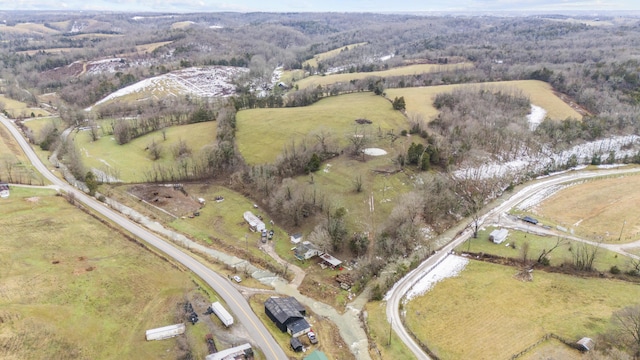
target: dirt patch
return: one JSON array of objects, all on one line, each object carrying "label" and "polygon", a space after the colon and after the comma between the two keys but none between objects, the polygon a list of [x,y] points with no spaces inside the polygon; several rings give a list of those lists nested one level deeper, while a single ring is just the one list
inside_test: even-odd
[{"label": "dirt patch", "polygon": [[37,204],[39,202],[40,198],[41,197],[30,197],[25,199],[26,201],[31,203],[35,203]]},{"label": "dirt patch", "polygon": [[129,193],[147,202],[152,205],[164,210],[176,216],[188,216],[199,210],[201,205],[197,200],[190,197],[183,187],[177,186],[151,185],[136,185],[128,190]]}]

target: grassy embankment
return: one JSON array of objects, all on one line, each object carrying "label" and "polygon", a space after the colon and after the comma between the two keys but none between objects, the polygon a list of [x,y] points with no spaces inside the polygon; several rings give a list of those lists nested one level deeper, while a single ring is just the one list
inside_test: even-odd
[{"label": "grassy embankment", "polygon": [[302,65],[304,67],[306,66],[317,67],[319,62],[335,57],[343,51],[347,51],[355,48],[359,46],[366,45],[366,42],[360,42],[362,43],[357,43],[346,45],[342,47],[325,52],[317,54],[311,59],[305,61]]},{"label": "grassy embankment", "polygon": [[[10,197],[2,200],[0,227],[4,230],[0,250],[0,316],[3,320],[0,324],[0,357],[7,359],[39,358],[45,353],[50,358],[96,359],[101,358],[175,358],[180,350],[176,348],[176,340],[146,342],[144,333],[147,329],[180,322],[176,317],[176,306],[188,293],[197,292],[191,277],[105,226],[97,220],[72,206],[49,190],[13,188]],[[201,358],[205,355],[206,347],[201,339],[197,339],[198,348],[192,349],[194,356]],[[193,328],[188,326],[188,337]]]},{"label": "grassy embankment", "polygon": [[474,64],[468,63],[460,63],[456,64],[448,64],[444,65],[432,64],[420,64],[398,67],[387,70],[368,72],[352,73],[334,74],[322,76],[318,75],[310,76],[300,80],[294,83],[301,89],[312,87],[323,86],[341,82],[346,83],[352,80],[361,80],[370,77],[379,77],[402,76],[434,72],[442,72],[472,68]]},{"label": "grassy embankment", "polygon": [[[185,141],[195,156],[201,148],[214,142],[216,137],[216,122],[205,122],[166,128],[166,142],[163,138],[162,132],[158,131],[139,137],[124,145],[118,145],[112,135],[103,135],[99,140],[92,142],[88,130],[73,134],[76,144],[82,155],[85,166],[100,169],[111,168],[118,176],[122,180],[126,182],[143,182],[149,179],[145,176],[152,170],[154,165],[167,166],[174,164],[174,157],[171,150],[180,140]],[[154,161],[146,148],[154,141],[162,147],[161,158]],[[108,120],[101,123],[103,127],[109,127]]]},{"label": "grassy embankment", "polygon": [[524,95],[529,97],[532,104],[542,107],[547,111],[547,117],[556,120],[563,120],[567,118],[583,119],[581,115],[553,93],[553,90],[549,84],[541,81],[533,80],[520,80],[518,81],[512,81],[494,82],[478,84],[462,84],[406,88],[385,89],[386,96],[391,99],[398,97],[404,97],[406,104],[406,110],[408,114],[417,114],[422,115],[425,120],[431,120],[438,114],[438,110],[433,106],[433,102],[437,94],[442,93],[451,92],[455,89],[466,88],[493,88],[500,89],[504,91],[521,91]]},{"label": "grassy embankment", "polygon": [[0,181],[7,182],[40,185],[44,185],[46,180],[35,170],[29,161],[17,142],[6,128],[0,124]]},{"label": "grassy embankment", "polygon": [[0,95],[0,101],[4,106],[4,108],[11,117],[12,118],[22,117],[25,118],[30,118],[32,113],[37,117],[47,116],[51,115],[49,112],[41,108],[35,107],[29,107],[28,104]]},{"label": "grassy embankment", "polygon": [[471,261],[460,275],[437,284],[429,293],[413,300],[405,306],[407,323],[411,331],[443,359],[458,359],[463,358],[486,359],[507,358],[535,343],[547,333],[553,333],[574,342],[584,336],[594,337],[606,330],[612,313],[625,306],[637,303],[640,291],[637,285],[621,281],[593,278],[585,278],[535,271],[532,282],[523,282],[513,278],[517,270],[511,267],[481,262]]}]

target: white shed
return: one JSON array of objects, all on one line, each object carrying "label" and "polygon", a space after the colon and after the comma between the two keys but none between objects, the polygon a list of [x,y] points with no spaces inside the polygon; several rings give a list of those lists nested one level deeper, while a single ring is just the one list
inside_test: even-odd
[{"label": "white shed", "polygon": [[146,331],[146,341],[157,340],[162,340],[177,336],[183,334],[185,331],[185,326],[183,322],[179,324],[171,325],[159,328],[151,329]]},{"label": "white shed", "polygon": [[228,327],[234,323],[234,320],[230,313],[223,307],[221,303],[217,302],[213,302],[215,303],[212,303],[211,307],[213,311],[225,326]]},{"label": "white shed", "polygon": [[497,229],[493,231],[489,234],[489,239],[496,244],[499,244],[505,241],[508,235],[508,230],[506,229]]}]

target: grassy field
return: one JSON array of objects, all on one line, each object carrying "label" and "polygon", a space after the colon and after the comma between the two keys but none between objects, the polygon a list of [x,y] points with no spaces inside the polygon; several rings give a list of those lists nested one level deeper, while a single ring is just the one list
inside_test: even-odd
[{"label": "grassy field", "polygon": [[132,56],[138,54],[150,53],[154,51],[156,49],[160,47],[171,43],[173,41],[166,41],[164,42],[160,42],[152,43],[137,45],[135,46],[136,52],[130,53],[126,53],[118,54],[118,56],[123,57]]},{"label": "grassy field", "polygon": [[28,23],[19,23],[14,26],[0,25],[0,33],[14,34],[19,35],[26,35],[30,34],[37,35],[47,35],[56,34],[60,32],[58,31],[44,26],[44,24]]},{"label": "grassy field", "polygon": [[383,98],[366,92],[338,96],[324,99],[310,106],[293,108],[261,109],[244,110],[237,113],[238,128],[236,137],[239,150],[248,164],[260,164],[273,162],[286,146],[289,147],[294,140],[297,145],[312,133],[322,129],[328,130],[334,134],[334,139],[343,145],[347,144],[347,136],[353,135],[356,126],[355,119],[364,118],[371,120],[373,124],[367,126],[368,131],[376,134],[380,128],[384,134],[391,130],[398,135],[402,129],[408,129],[408,124],[401,113],[393,110],[391,104]]},{"label": "grassy field", "polygon": [[426,295],[412,300],[405,306],[407,323],[412,332],[425,343],[442,359],[505,359],[535,343],[547,333],[553,333],[575,342],[583,336],[593,337],[605,331],[613,312],[625,306],[637,303],[640,292],[640,287],[626,282],[593,278],[582,278],[534,271],[532,282],[524,282],[514,279],[516,269],[500,265],[471,261],[459,276],[439,283]]},{"label": "grassy field", "polygon": [[386,313],[386,302],[377,301],[367,302],[365,308],[367,315],[367,325],[370,337],[375,344],[374,348],[370,350],[370,354],[373,360],[394,359],[403,359],[407,360],[416,358],[413,354],[397,336],[395,332],[391,330],[391,338],[390,335],[390,328]]},{"label": "grassy field", "polygon": [[640,175],[629,175],[612,178],[598,179],[571,186],[558,192],[532,209],[535,215],[552,224],[557,224],[567,228],[573,229],[576,235],[594,240],[600,237],[607,243],[626,243],[635,241],[640,239],[640,212],[637,207],[640,200]]},{"label": "grassy field", "polygon": [[[174,359],[178,356],[175,340],[145,342],[144,330],[178,322],[175,316],[176,305],[188,293],[196,290],[191,277],[128,240],[88,215],[68,204],[64,198],[55,196],[53,191],[13,188],[10,197],[2,200],[0,223],[3,233],[0,248],[0,357],[4,359],[50,358],[63,359],[94,359],[117,358],[127,359],[158,358]],[[205,345],[200,342],[200,349],[194,349],[194,354],[204,356]]]},{"label": "grassy field", "polygon": [[[135,139],[124,145],[118,145],[112,136],[102,136],[98,141],[92,142],[88,132],[73,133],[76,145],[81,152],[85,166],[99,169],[112,168],[114,173],[119,173],[119,178],[126,182],[140,182],[145,181],[145,172],[153,168],[154,164],[169,166],[174,161],[171,149],[181,140],[186,141],[193,154],[197,154],[200,149],[206,145],[215,142],[217,122],[204,122],[200,123],[166,128],[167,141],[164,141],[161,131],[154,132]],[[161,158],[154,162],[146,149],[153,140],[162,146]],[[110,126],[108,121],[104,121],[101,126]]]},{"label": "grassy field", "polygon": [[316,75],[305,78],[294,83],[301,89],[312,87],[323,86],[341,82],[344,83],[354,80],[359,80],[374,76],[381,77],[412,75],[433,72],[442,72],[460,69],[472,68],[474,64],[468,63],[460,63],[458,64],[437,65],[435,64],[419,64],[393,68],[388,70],[370,72],[356,73],[333,74],[324,76]]},{"label": "grassy field", "polygon": [[440,93],[450,92],[461,87],[474,88],[489,87],[507,90],[512,90],[521,91],[524,95],[529,97],[532,104],[539,106],[545,109],[549,118],[556,120],[563,120],[567,118],[571,118],[582,119],[582,116],[553,93],[551,86],[547,83],[541,81],[531,80],[522,80],[518,81],[513,81],[495,82],[480,84],[461,84],[423,87],[386,89],[386,96],[391,99],[401,96],[405,98],[407,114],[420,114],[427,120],[431,120],[438,114],[438,110],[432,105],[436,95]]},{"label": "grassy field", "polygon": [[302,66],[304,67],[308,65],[315,68],[318,66],[318,62],[337,56],[340,52],[353,49],[353,48],[367,44],[365,41],[360,43],[350,44],[342,47],[325,52],[324,53],[316,54],[313,58],[303,62]]},{"label": "grassy field", "polygon": [[0,103],[4,104],[4,108],[9,114],[12,118],[16,118],[20,116],[27,118],[31,117],[31,112],[37,117],[44,116],[48,116],[51,114],[49,112],[43,109],[35,107],[36,108],[29,107],[28,104],[12,99],[8,98],[3,95],[0,95]]},{"label": "grassy field", "polygon": [[42,185],[48,182],[35,170],[14,138],[4,126],[0,124],[0,181],[15,183],[31,184],[36,185]]},{"label": "grassy field", "polygon": [[[557,243],[557,237],[544,237],[520,231],[509,230],[509,235],[506,241],[501,244],[495,244],[488,240],[490,232],[496,228],[489,227],[480,231],[477,239],[471,239],[458,246],[456,250],[461,252],[468,251],[475,253],[483,253],[518,259],[522,258],[521,252],[522,247],[525,242],[529,243],[529,252],[528,259],[535,262],[544,249],[549,250]],[[629,258],[608,250],[602,248],[597,250],[597,254],[594,263],[595,270],[608,273],[612,266],[616,266],[623,271],[632,270],[629,267]],[[578,246],[582,246],[578,241],[568,241],[567,243],[553,251],[548,257],[552,266],[558,266],[564,263],[572,263],[574,249]],[[592,245],[587,245],[587,249],[593,249]],[[514,248],[506,245],[511,245],[516,244]]]}]

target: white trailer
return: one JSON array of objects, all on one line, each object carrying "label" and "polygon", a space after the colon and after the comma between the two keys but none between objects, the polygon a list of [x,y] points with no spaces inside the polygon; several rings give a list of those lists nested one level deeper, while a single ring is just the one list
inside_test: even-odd
[{"label": "white trailer", "polygon": [[183,322],[179,324],[171,325],[159,328],[151,329],[146,331],[146,341],[157,340],[161,340],[166,339],[180,335],[185,332],[185,326]]},{"label": "white trailer", "polygon": [[213,302],[215,303],[212,303],[211,307],[213,311],[226,327],[228,327],[232,325],[234,321],[234,320],[231,314],[218,302]]}]

